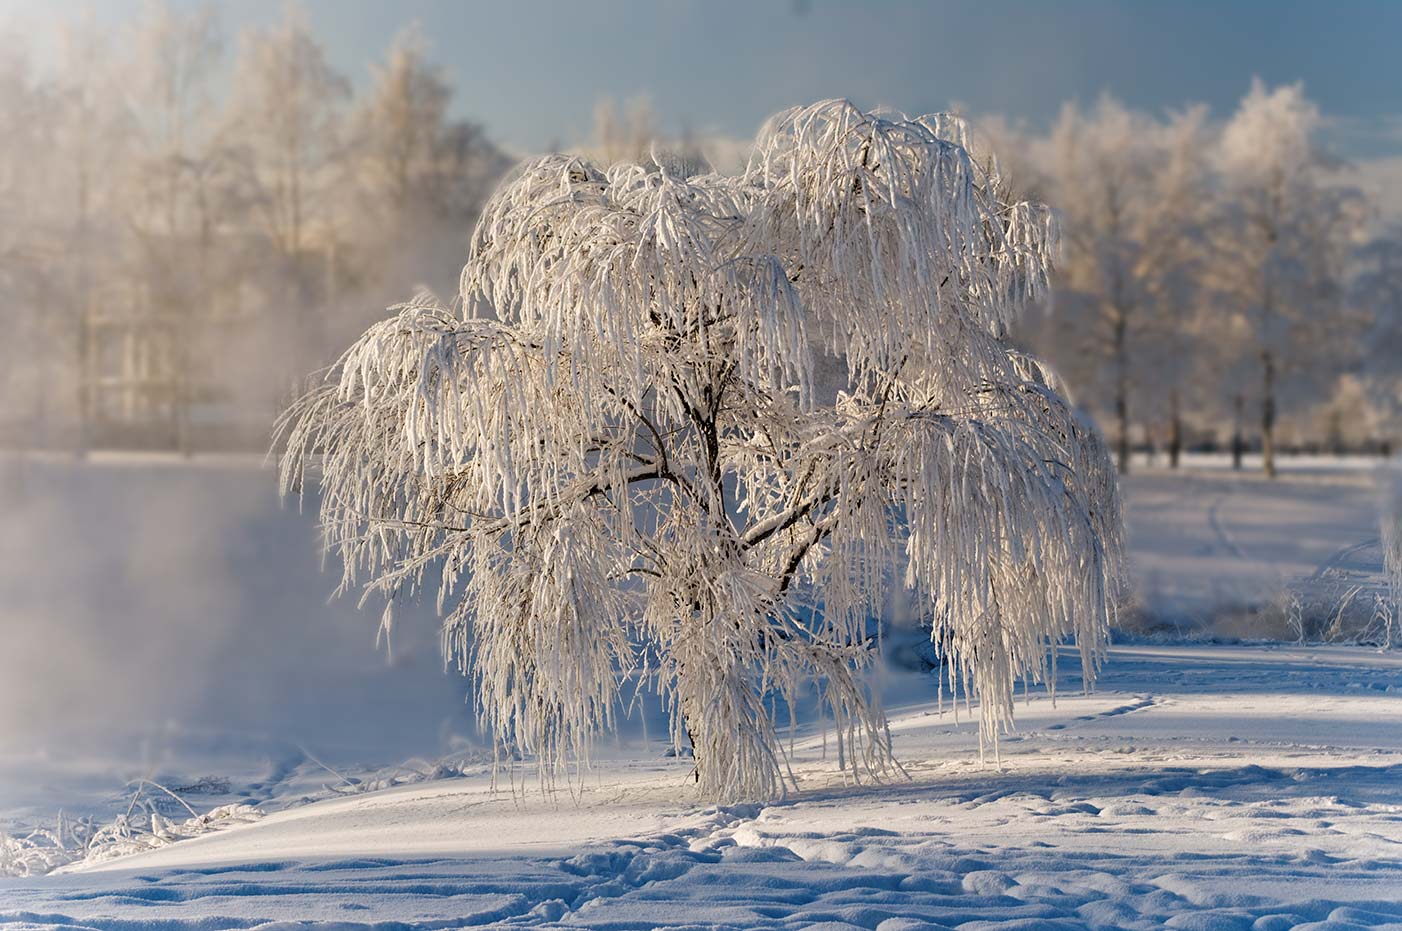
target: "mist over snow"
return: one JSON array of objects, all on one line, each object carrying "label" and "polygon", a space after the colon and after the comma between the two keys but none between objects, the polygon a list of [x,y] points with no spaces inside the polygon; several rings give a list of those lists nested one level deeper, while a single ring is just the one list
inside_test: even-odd
[{"label": "mist over snow", "polygon": [[[98,457],[85,462],[62,457],[7,457],[0,461],[0,587],[6,594],[0,616],[6,643],[0,651],[0,753],[9,765],[48,759],[56,768],[90,763],[110,774],[153,775],[162,765],[225,755],[287,753],[300,743],[324,758],[390,761],[449,747],[455,737],[473,733],[462,678],[442,672],[436,626],[427,607],[402,609],[391,656],[375,646],[377,616],[357,610],[353,598],[328,602],[338,576],[321,568],[319,536],[313,516],[277,499],[273,474],[254,459],[183,462],[146,457]],[[28,788],[0,777],[0,808],[5,795]]]}]

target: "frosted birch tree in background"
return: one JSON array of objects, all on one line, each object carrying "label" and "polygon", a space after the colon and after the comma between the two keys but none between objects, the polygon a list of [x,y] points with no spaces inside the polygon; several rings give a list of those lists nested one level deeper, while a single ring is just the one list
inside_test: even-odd
[{"label": "frosted birch tree in background", "polygon": [[1192,108],[1160,122],[1107,96],[1087,113],[1074,106],[1065,107],[1046,146],[1049,195],[1063,215],[1068,252],[1058,277],[1058,314],[1078,338],[1068,351],[1084,355],[1085,378],[1101,382],[1113,416],[1118,465],[1122,473],[1128,470],[1134,424],[1145,419],[1135,406],[1167,407],[1174,435],[1181,438],[1179,368],[1188,355],[1185,344],[1197,306],[1188,281],[1207,188],[1200,157],[1205,110]]},{"label": "frosted birch tree in background", "polygon": [[64,25],[59,38],[57,77],[50,91],[53,95],[54,151],[58,156],[53,180],[56,239],[39,246],[46,251],[55,250],[44,258],[65,268],[62,296],[63,342],[72,347],[70,374],[77,415],[77,448],[85,451],[94,418],[92,389],[83,376],[92,346],[91,322],[101,284],[115,278],[125,256],[117,197],[120,175],[115,169],[124,162],[130,149],[130,120],[119,91],[118,66],[105,35],[90,14]]},{"label": "frosted birch tree in background", "polygon": [[1363,343],[1361,378],[1367,391],[1369,406],[1376,412],[1380,439],[1387,449],[1395,449],[1402,440],[1402,226],[1393,226],[1381,231],[1360,249],[1357,257],[1358,269],[1353,281],[1353,302],[1367,313],[1369,322]]},{"label": "frosted birch tree in background", "polygon": [[[560,155],[529,162],[491,198],[473,237],[457,311],[422,295],[373,326],[282,419],[284,489],[301,488],[318,467],[325,540],[343,561],[343,586],[393,598],[436,588],[447,655],[473,676],[480,720],[502,747],[537,755],[544,777],[588,756],[591,738],[613,724],[630,682],[656,689],[672,715],[672,745],[693,751],[700,790],[716,798],[765,798],[784,791],[787,759],[772,714],[814,690],[834,722],[840,764],[856,776],[882,773],[893,763],[883,713],[861,674],[874,654],[870,623],[892,586],[906,586],[930,628],[949,684],[977,702],[982,735],[991,740],[1011,716],[1015,679],[1050,680],[1056,642],[1074,636],[1092,676],[1104,645],[1121,575],[1119,506],[1112,464],[1096,433],[1070,410],[1041,366],[999,339],[1025,303],[1045,289],[1056,238],[1046,207],[1005,199],[998,175],[971,160],[959,119],[868,114],[841,100],[781,113],[763,128],[742,174],[683,177],[655,164],[599,165]],[[840,358],[846,378],[835,399],[819,401],[813,385],[815,353]]]},{"label": "frosted birch tree in background", "polygon": [[222,41],[213,7],[207,6],[184,14],[164,3],[151,3],[132,36],[127,109],[131,115],[133,150],[126,192],[126,213],[136,244],[145,299],[154,305],[151,317],[174,330],[172,357],[176,383],[167,402],[172,406],[177,448],[188,454],[191,450],[190,421],[196,394],[200,349],[197,345],[203,320],[219,306],[222,292],[213,288],[214,227],[229,205],[222,183],[227,167],[216,128],[212,79],[222,59]]},{"label": "frosted birch tree in background", "polygon": [[47,422],[49,406],[59,400],[48,389],[62,380],[54,376],[67,353],[44,352],[46,348],[61,340],[62,328],[56,327],[52,296],[61,290],[52,206],[52,161],[33,157],[53,145],[55,127],[51,118],[53,101],[35,79],[31,59],[20,35],[7,31],[0,34],[0,122],[8,129],[0,140],[0,294],[6,338],[0,345],[0,422],[24,424],[1,438],[5,444],[22,442],[21,430],[39,432]]},{"label": "frosted birch tree in background", "polygon": [[343,147],[343,110],[351,89],[347,80],[332,67],[297,7],[288,7],[282,22],[267,29],[252,29],[244,34],[235,69],[224,129],[237,154],[247,199],[272,249],[269,263],[283,275],[281,304],[290,306],[292,318],[281,322],[289,328],[271,346],[291,354],[287,369],[307,367],[325,341],[320,310],[323,299],[335,291],[337,235],[330,222]]},{"label": "frosted birch tree in background", "polygon": [[1222,132],[1218,165],[1223,181],[1225,208],[1215,227],[1216,279],[1225,309],[1237,332],[1247,334],[1241,352],[1258,360],[1261,440],[1264,472],[1275,476],[1276,432],[1283,379],[1315,374],[1330,366],[1330,352],[1343,344],[1348,332],[1337,296],[1343,277],[1341,253],[1358,221],[1349,192],[1331,181],[1331,167],[1314,142],[1322,118],[1299,84],[1268,90],[1258,79]]},{"label": "frosted birch tree in background", "polygon": [[281,24],[267,29],[253,29],[244,34],[233,80],[233,95],[229,102],[228,131],[242,148],[246,168],[255,186],[257,207],[267,227],[271,240],[283,255],[296,258],[309,248],[308,229],[325,214],[332,175],[330,168],[342,145],[343,108],[350,92],[349,82],[328,63],[322,45],[314,38],[297,8],[289,7]]},{"label": "frosted birch tree in background", "polygon": [[1203,407],[1207,404],[1204,358],[1207,353],[1207,295],[1200,283],[1209,259],[1206,232],[1214,206],[1208,162],[1207,108],[1195,105],[1169,115],[1154,132],[1157,151],[1151,185],[1151,211],[1139,266],[1144,279],[1147,319],[1142,335],[1148,351],[1141,354],[1139,375],[1143,404],[1148,414],[1166,419],[1169,467],[1178,468],[1185,440],[1185,409]]},{"label": "frosted birch tree in background", "polygon": [[[511,165],[476,124],[450,116],[454,89],[441,69],[429,61],[427,41],[416,26],[397,34],[383,62],[372,69],[373,83],[350,117],[348,158],[360,197],[347,198],[340,221],[345,228],[354,230],[361,281],[377,291],[392,286],[401,294],[405,279],[422,284],[434,280],[461,257],[461,238],[470,230],[495,183]],[[357,322],[357,332],[368,321],[358,315],[346,314]]]}]

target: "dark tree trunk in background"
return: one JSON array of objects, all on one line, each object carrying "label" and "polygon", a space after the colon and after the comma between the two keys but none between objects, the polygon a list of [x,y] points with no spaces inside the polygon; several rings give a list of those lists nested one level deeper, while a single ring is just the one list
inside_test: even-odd
[{"label": "dark tree trunk in background", "polygon": [[1117,369],[1115,395],[1115,406],[1117,422],[1118,460],[1118,470],[1121,475],[1128,474],[1130,469],[1130,431],[1128,401],[1128,364],[1127,351],[1128,345],[1127,316],[1123,310],[1117,310],[1113,336]]},{"label": "dark tree trunk in background", "polygon": [[77,404],[77,416],[74,455],[79,458],[86,457],[92,438],[92,423],[94,419],[94,383],[96,379],[95,348],[93,344],[90,319],[86,307],[80,307],[77,322],[77,342],[76,349],[78,361]]},{"label": "dark tree trunk in background", "polygon": [[1179,468],[1182,445],[1182,426],[1179,394],[1176,388],[1171,391],[1170,398],[1170,419],[1169,460],[1170,468],[1175,469]]},{"label": "dark tree trunk in background", "polygon": [[1118,437],[1117,463],[1120,474],[1128,474],[1130,467],[1130,443],[1127,400],[1121,393],[1116,400],[1116,410]]},{"label": "dark tree trunk in background", "polygon": [[1243,395],[1239,393],[1234,397],[1234,430],[1232,438],[1232,458],[1234,470],[1241,470],[1244,450],[1243,429],[1245,399]]},{"label": "dark tree trunk in background", "polygon": [[1262,444],[1263,468],[1267,477],[1274,478],[1277,473],[1275,461],[1275,437],[1274,432],[1276,417],[1275,384],[1275,363],[1273,355],[1269,350],[1262,353],[1263,374],[1262,425]]}]

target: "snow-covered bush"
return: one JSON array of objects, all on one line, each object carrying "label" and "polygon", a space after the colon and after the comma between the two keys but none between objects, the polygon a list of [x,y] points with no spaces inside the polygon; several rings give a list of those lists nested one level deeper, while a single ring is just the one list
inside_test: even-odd
[{"label": "snow-covered bush", "polygon": [[[1119,505],[1112,467],[1100,438],[1074,415],[1037,362],[1010,351],[1000,337],[1024,304],[1044,289],[1056,242],[1053,218],[1043,205],[1009,202],[992,159],[973,159],[966,125],[946,115],[907,119],[831,101],[779,114],[761,132],[744,173],[685,177],[661,164],[598,166],[558,155],[529,162],[498,190],[478,224],[462,279],[460,312],[422,295],[370,329],[281,420],[283,491],[302,488],[309,465],[319,464],[324,540],[344,563],[343,586],[392,597],[436,586],[446,654],[473,675],[480,718],[504,748],[537,755],[546,774],[587,759],[591,737],[613,724],[625,685],[641,677],[657,688],[672,714],[674,747],[693,750],[701,790],[716,798],[763,798],[784,791],[786,767],[772,716],[783,703],[814,684],[836,725],[840,762],[856,776],[883,773],[892,763],[884,717],[861,672],[874,653],[868,630],[889,585],[906,585],[932,630],[950,685],[978,700],[982,732],[991,738],[1011,717],[1015,679],[1049,680],[1057,641],[1074,635],[1090,675],[1099,661],[1121,576]],[[840,390],[815,390],[815,355],[840,376]]]},{"label": "snow-covered bush", "polygon": [[1396,615],[1402,610],[1402,463],[1397,463],[1382,471],[1383,498],[1380,522],[1380,536],[1391,603],[1386,610],[1386,645],[1392,647]]},{"label": "snow-covered bush", "polygon": [[[126,810],[108,822],[99,824],[90,818],[68,819],[60,812],[53,829],[36,828],[15,836],[0,830],[0,876],[38,876],[77,863],[97,863],[159,848],[175,842],[257,820],[264,816],[261,810],[245,803],[226,804],[200,814],[170,790],[151,782],[140,781]],[[152,790],[158,790],[188,812],[189,817],[179,822],[161,815]]]}]

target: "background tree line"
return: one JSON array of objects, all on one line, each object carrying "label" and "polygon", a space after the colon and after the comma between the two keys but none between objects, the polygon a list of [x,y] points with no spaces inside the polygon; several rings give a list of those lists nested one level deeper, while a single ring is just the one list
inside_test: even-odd
[{"label": "background tree line", "polygon": [[[27,36],[0,36],[0,321],[0,441],[22,446],[262,447],[270,421],[309,371],[328,364],[367,324],[420,286],[451,296],[478,211],[512,161],[478,125],[457,115],[453,88],[413,26],[396,37],[354,91],[293,5],[278,24],[226,39],[212,8],[182,12],[155,1],[119,36],[86,20],[71,21],[42,56]],[[1386,450],[1402,435],[1402,227],[1387,225],[1351,182],[1351,169],[1317,145],[1324,118],[1298,85],[1268,89],[1257,82],[1228,119],[1214,121],[1203,106],[1150,115],[1106,97],[1090,106],[1067,104],[1047,131],[1027,131],[996,117],[978,117],[1007,182],[1059,209],[1064,245],[1053,300],[1044,314],[1030,314],[1012,338],[1053,362],[1081,404],[1100,420],[1124,468],[1133,450],[1157,450],[1176,465],[1184,448],[1261,449],[1269,471],[1277,449]],[[643,97],[621,105],[601,100],[586,148],[604,162],[658,158],[683,174],[736,166],[737,141],[688,131],[658,144],[659,121]]]},{"label": "background tree line", "polygon": [[200,446],[265,444],[269,419],[306,372],[330,362],[335,352],[414,285],[450,287],[481,204],[510,162],[477,125],[452,115],[453,89],[430,59],[422,36],[412,27],[395,37],[360,95],[333,66],[295,6],[272,28],[246,30],[230,50],[211,7],[186,13],[155,2],[125,35],[114,37],[86,19],[64,25],[51,61],[35,62],[31,45],[15,34],[0,40],[0,276],[4,326],[0,419],[12,442],[38,445]]},{"label": "background tree line", "polygon": [[1000,130],[996,144],[1018,182],[1039,191],[1061,211],[1064,247],[1052,312],[1033,318],[1018,336],[1050,359],[1105,427],[1123,472],[1135,448],[1161,451],[1175,467],[1186,445],[1230,448],[1238,464],[1247,447],[1261,450],[1264,471],[1274,474],[1279,449],[1388,451],[1402,432],[1402,232],[1387,225],[1356,186],[1349,166],[1319,148],[1323,117],[1298,84],[1270,89],[1256,81],[1229,119],[1215,125],[1201,106],[1157,116],[1133,110],[1108,96],[1088,108],[1067,104],[1047,135]]}]

